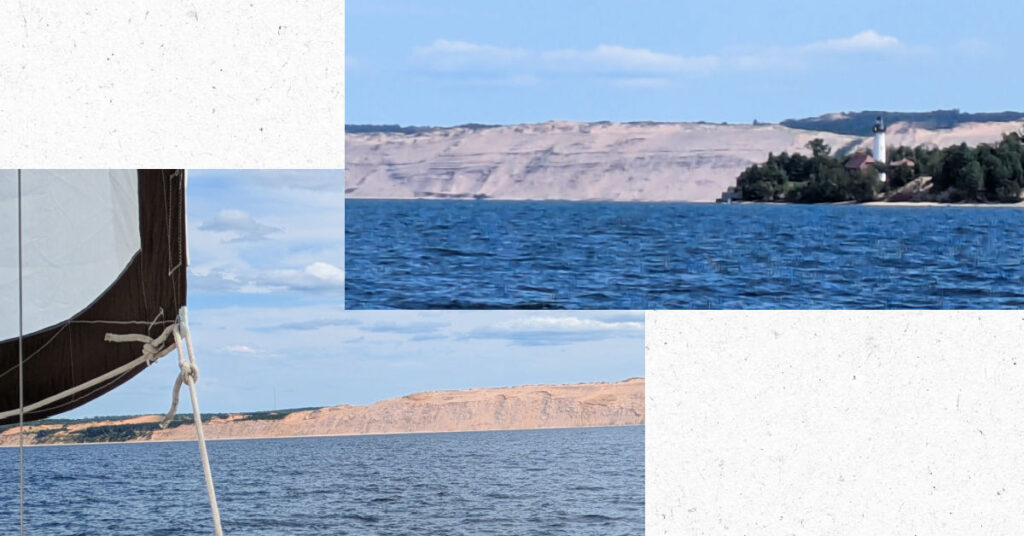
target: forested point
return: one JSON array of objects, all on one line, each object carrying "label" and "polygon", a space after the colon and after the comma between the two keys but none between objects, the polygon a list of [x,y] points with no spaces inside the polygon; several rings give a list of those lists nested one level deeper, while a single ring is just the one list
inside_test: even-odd
[{"label": "forested point", "polygon": [[[868,158],[870,151],[842,157],[832,156],[830,147],[820,138],[807,143],[811,156],[795,153],[770,154],[766,162],[748,167],[737,178],[736,188],[739,198],[746,201],[809,203],[838,202],[864,202],[873,200],[998,203],[1018,203],[1024,183],[1024,147],[1020,133],[1010,133],[994,144],[981,144],[972,149],[965,143],[940,149],[932,147],[888,147],[888,162],[875,162]],[[887,173],[887,183],[879,180],[879,172]]]}]

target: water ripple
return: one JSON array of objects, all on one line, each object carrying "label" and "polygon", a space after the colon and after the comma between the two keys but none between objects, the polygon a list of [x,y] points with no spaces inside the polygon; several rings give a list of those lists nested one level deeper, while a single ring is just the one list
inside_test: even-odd
[{"label": "water ripple", "polygon": [[559,309],[653,309],[1024,308],[1024,212],[1014,208],[745,205],[630,203],[406,201],[351,200],[346,203],[346,307],[354,309],[546,308]]},{"label": "water ripple", "polygon": [[[644,427],[586,429],[224,441],[213,441],[208,444],[226,534],[267,535],[355,534],[360,535],[449,534],[498,535],[535,534],[569,535],[644,534]],[[26,449],[26,533],[58,536],[84,534],[208,535],[211,531],[202,473],[194,442],[37,447]],[[0,451],[0,526],[11,527],[17,524],[17,448]]]}]

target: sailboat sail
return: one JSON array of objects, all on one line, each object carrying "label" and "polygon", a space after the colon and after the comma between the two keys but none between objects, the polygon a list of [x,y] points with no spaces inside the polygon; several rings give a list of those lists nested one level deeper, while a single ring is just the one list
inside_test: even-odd
[{"label": "sailboat sail", "polygon": [[[0,172],[0,424],[18,423],[19,403],[18,373],[19,355],[19,331],[23,331],[24,403],[26,421],[44,418],[78,407],[132,378],[153,361],[139,357],[163,355],[173,349],[173,340],[146,348],[143,342],[111,342],[109,334],[158,336],[175,323],[180,308],[186,305],[185,176],[183,170],[24,170],[20,172],[5,169]],[[19,284],[24,300],[19,312]],[[18,264],[20,240],[22,262]]]}]

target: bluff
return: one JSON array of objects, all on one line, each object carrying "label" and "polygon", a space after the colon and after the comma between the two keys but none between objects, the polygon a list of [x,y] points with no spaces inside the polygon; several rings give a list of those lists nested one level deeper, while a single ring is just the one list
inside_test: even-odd
[{"label": "bluff", "polygon": [[[204,431],[208,439],[442,432],[633,425],[643,424],[645,420],[645,382],[642,377],[614,383],[591,383],[564,385],[543,385],[426,392],[385,400],[366,406],[345,405],[285,412],[241,413],[204,417]],[[177,422],[167,429],[159,429],[156,425],[161,416],[152,415],[112,420],[43,422],[26,426],[26,444],[44,444],[104,441],[193,440],[196,433],[190,422]],[[10,427],[0,432],[0,446],[16,446],[18,442],[18,427]]]},{"label": "bluff", "polygon": [[[348,198],[560,200],[657,201],[689,201],[706,202],[715,200],[747,166],[764,161],[769,154],[783,152],[809,154],[806,143],[820,137],[839,154],[870,148],[870,130],[858,136],[772,124],[749,125],[696,123],[585,123],[556,121],[544,123],[497,126],[478,125],[444,128],[357,128],[346,134],[346,189]],[[898,122],[889,126],[886,142],[891,146],[946,145],[963,142],[973,144],[998,141],[1003,133],[1019,130],[1020,122],[960,123],[951,128],[930,129],[913,122]]]}]

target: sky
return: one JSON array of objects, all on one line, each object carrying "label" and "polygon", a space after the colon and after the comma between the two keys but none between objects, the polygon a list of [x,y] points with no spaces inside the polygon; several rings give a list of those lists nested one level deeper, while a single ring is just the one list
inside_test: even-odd
[{"label": "sky", "polygon": [[[189,171],[187,193],[189,320],[200,372],[198,387],[200,406],[204,413],[266,410],[368,403],[421,391],[589,381],[617,381],[644,375],[643,312],[417,311],[344,311],[344,196],[343,171]],[[166,412],[170,405],[171,389],[178,372],[176,355],[172,353],[113,391],[59,417],[72,418]],[[179,411],[191,412],[186,393]]]},{"label": "sky", "polygon": [[1023,109],[1014,89],[1024,84],[1024,70],[1019,69],[1019,30],[1024,19],[1024,4],[1016,0],[981,2],[918,0],[896,2],[861,0],[854,2],[727,0],[650,1],[597,0],[489,2],[469,1],[349,0],[346,4],[346,122],[352,124],[451,125],[470,123],[502,124],[556,120],[767,122],[845,111],[873,110],[914,111],[957,108],[971,113]]}]

